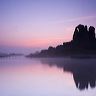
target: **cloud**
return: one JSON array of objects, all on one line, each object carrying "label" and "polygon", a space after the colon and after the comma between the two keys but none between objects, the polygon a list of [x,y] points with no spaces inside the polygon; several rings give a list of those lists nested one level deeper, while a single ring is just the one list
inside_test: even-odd
[{"label": "cloud", "polygon": [[96,19],[96,15],[91,15],[93,16],[86,16],[75,18],[64,21],[66,22],[73,22],[78,21],[87,20]]},{"label": "cloud", "polygon": [[[54,21],[53,23],[55,23],[55,24],[65,24],[66,25],[67,23],[71,23],[71,22],[74,23],[74,22],[78,22],[78,21],[88,21],[88,20],[93,20],[96,19],[96,14],[93,15],[90,15],[90,16],[82,16],[82,17],[76,17],[76,18],[66,19],[66,20],[56,20],[56,21]],[[52,22],[51,23],[52,23]]]}]

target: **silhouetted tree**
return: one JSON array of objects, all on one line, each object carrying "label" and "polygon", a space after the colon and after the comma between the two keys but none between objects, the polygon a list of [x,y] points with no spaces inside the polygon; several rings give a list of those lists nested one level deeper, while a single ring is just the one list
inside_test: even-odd
[{"label": "silhouetted tree", "polygon": [[92,26],[90,26],[89,29],[89,38],[90,42],[94,42],[95,38],[95,28]]}]

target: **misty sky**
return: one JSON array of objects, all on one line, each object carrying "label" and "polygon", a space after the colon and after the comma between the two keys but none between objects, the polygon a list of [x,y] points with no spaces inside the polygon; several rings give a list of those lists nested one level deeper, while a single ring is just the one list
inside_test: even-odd
[{"label": "misty sky", "polygon": [[12,48],[12,47],[16,49],[23,48],[30,48],[34,50],[32,51],[39,49],[46,48],[51,45],[54,46],[61,44],[64,42],[69,41],[73,38],[72,37],[74,30],[75,26],[76,26],[79,24],[84,24],[89,26],[91,25],[95,27],[96,29],[96,0],[0,0],[0,47],[3,51],[7,48]]}]

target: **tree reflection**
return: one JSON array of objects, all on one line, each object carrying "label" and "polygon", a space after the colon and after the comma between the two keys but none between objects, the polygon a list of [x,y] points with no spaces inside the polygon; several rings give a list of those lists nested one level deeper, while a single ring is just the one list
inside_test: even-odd
[{"label": "tree reflection", "polygon": [[40,59],[42,63],[43,64],[47,64],[51,67],[52,66],[57,66],[59,68],[63,68],[64,71],[71,72],[73,74],[73,78],[77,88],[79,88],[81,90],[88,89],[90,85],[91,88],[94,88],[96,85],[96,60],[94,59],[74,59],[68,58],[70,59],[66,58],[68,59],[61,58],[57,59],[59,58],[49,58],[51,59],[47,58],[42,58],[44,59]]}]

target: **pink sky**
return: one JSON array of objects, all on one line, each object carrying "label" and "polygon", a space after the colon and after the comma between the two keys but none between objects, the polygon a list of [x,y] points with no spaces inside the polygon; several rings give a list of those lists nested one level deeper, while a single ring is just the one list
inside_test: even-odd
[{"label": "pink sky", "polygon": [[72,0],[74,1],[66,0],[55,0],[57,1],[51,0],[39,0],[33,1],[35,0],[30,1],[24,0],[24,2],[21,0],[13,0],[15,1],[9,0],[10,1],[5,0],[4,1],[0,1],[0,7],[1,5],[0,13],[1,11],[0,20],[0,46],[20,47],[26,47],[37,48],[35,47],[42,48],[40,49],[46,48],[49,46],[56,46],[65,42],[72,40],[72,36],[75,28],[78,24],[84,24],[90,26],[90,25],[96,27],[96,11],[95,0],[90,1],[88,0]]}]

